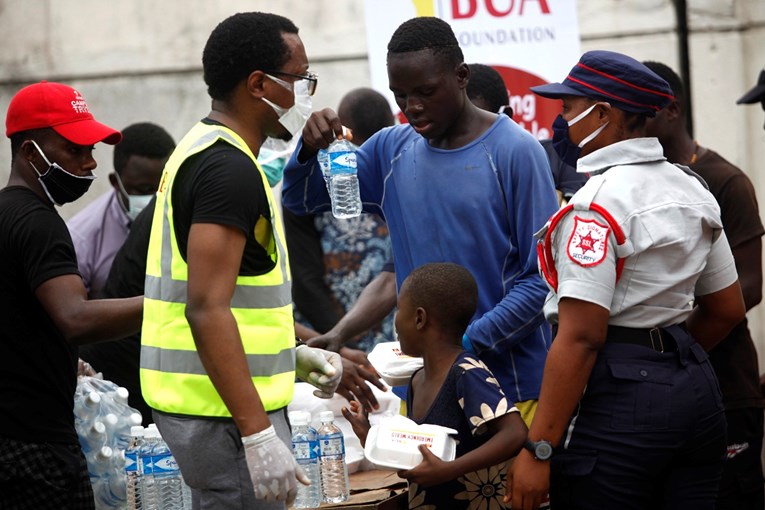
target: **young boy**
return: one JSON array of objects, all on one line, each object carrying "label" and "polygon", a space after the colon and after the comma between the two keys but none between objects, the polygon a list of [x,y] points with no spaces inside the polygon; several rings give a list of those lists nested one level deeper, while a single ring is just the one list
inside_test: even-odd
[{"label": "young boy", "polygon": [[[458,430],[456,459],[450,462],[441,461],[424,445],[419,446],[424,461],[412,469],[398,473],[409,481],[409,509],[430,505],[434,508],[499,508],[502,504],[504,462],[516,455],[525,442],[527,430],[518,410],[510,405],[493,374],[477,357],[463,350],[461,344],[462,335],[475,311],[477,298],[477,285],[470,272],[460,265],[449,263],[430,263],[415,269],[406,279],[401,287],[395,324],[402,350],[405,354],[424,358],[424,367],[412,375],[408,388],[407,405],[408,417],[418,423],[431,423]],[[344,408],[343,413],[364,445],[370,425],[366,414],[356,402],[351,402],[351,409]]]}]

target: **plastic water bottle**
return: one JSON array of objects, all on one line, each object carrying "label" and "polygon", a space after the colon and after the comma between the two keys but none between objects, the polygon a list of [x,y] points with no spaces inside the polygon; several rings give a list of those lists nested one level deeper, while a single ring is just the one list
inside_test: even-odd
[{"label": "plastic water bottle", "polygon": [[80,441],[83,453],[87,454],[92,451],[97,451],[107,444],[107,434],[105,425],[99,421],[95,421],[85,430],[84,434],[80,434]]},{"label": "plastic water bottle", "polygon": [[329,191],[332,204],[332,213],[335,218],[344,219],[359,216],[362,209],[362,205],[359,192],[359,184],[357,174],[357,164],[355,148],[350,142],[344,139],[332,141],[326,151],[328,157],[330,178]]},{"label": "plastic water bottle", "polygon": [[139,450],[139,455],[141,474],[140,490],[142,510],[157,510],[159,504],[157,494],[157,488],[155,479],[153,475],[153,450],[160,436],[157,427],[147,427],[144,433],[144,441]]},{"label": "plastic water bottle", "polygon": [[94,391],[91,391],[83,398],[75,400],[75,405],[74,414],[75,412],[76,425],[84,428],[91,424],[96,418],[99,415],[101,402],[101,395]]},{"label": "plastic water bottle", "polygon": [[322,502],[321,481],[321,476],[319,464],[319,446],[316,434],[309,426],[308,413],[296,412],[289,417],[292,427],[292,450],[297,463],[305,472],[311,482],[309,486],[305,486],[299,483],[297,496],[293,504],[294,508],[318,508]]},{"label": "plastic water bottle", "polygon": [[330,503],[339,503],[347,500],[349,496],[349,484],[347,467],[345,459],[344,437],[342,432],[334,423],[334,415],[332,411],[324,411],[319,414],[321,425],[318,431],[318,438],[320,445],[320,459],[323,494],[323,501]]},{"label": "plastic water bottle", "polygon": [[104,446],[95,450],[86,455],[88,462],[89,474],[92,479],[106,475],[112,468],[112,461],[113,451],[111,447],[107,446]]},{"label": "plastic water bottle", "polygon": [[132,427],[131,432],[132,438],[125,453],[126,462],[125,464],[126,484],[128,510],[141,510],[140,484],[142,475],[140,465],[139,451],[144,441],[144,429],[141,425]]},{"label": "plastic water bottle", "polygon": [[183,483],[178,465],[169,448],[160,435],[153,449],[152,456],[152,471],[156,487],[158,508],[162,510],[183,510],[183,498],[182,489]]},{"label": "plastic water bottle", "polygon": [[326,149],[319,149],[317,156],[317,160],[322,173],[327,191],[331,196],[330,173],[330,165],[329,156]]}]

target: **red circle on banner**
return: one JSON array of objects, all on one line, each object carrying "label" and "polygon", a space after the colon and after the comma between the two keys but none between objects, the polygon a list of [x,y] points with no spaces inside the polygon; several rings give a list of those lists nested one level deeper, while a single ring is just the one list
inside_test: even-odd
[{"label": "red circle on banner", "polygon": [[555,100],[543,98],[531,92],[530,87],[549,83],[534,74],[518,69],[498,65],[494,65],[493,68],[499,72],[507,87],[510,98],[510,105],[513,109],[513,120],[539,140],[553,137],[551,127],[554,120],[561,111],[561,104],[559,100]]}]

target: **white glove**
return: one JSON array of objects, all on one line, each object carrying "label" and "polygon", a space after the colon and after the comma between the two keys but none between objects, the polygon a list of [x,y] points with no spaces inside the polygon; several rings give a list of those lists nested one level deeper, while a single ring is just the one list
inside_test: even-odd
[{"label": "white glove", "polygon": [[319,389],[313,392],[317,397],[331,399],[340,382],[342,374],[342,361],[339,354],[321,349],[310,347],[306,345],[297,346],[296,353],[296,372],[298,377]]},{"label": "white glove", "polygon": [[289,508],[297,494],[297,481],[309,486],[310,481],[304,472],[297,464],[290,449],[278,438],[272,425],[262,431],[242,438],[247,464],[252,480],[256,499],[284,501]]}]

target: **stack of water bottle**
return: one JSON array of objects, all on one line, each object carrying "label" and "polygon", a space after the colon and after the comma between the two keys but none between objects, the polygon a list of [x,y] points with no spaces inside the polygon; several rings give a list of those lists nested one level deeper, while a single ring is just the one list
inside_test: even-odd
[{"label": "stack of water bottle", "polygon": [[319,150],[317,157],[331,201],[332,213],[336,218],[345,219],[359,216],[362,210],[357,170],[356,147],[350,142],[343,138],[332,142],[326,150]]},{"label": "stack of water bottle", "polygon": [[130,439],[130,430],[132,426],[141,424],[142,416],[127,404],[128,390],[111,382],[95,377],[78,377],[74,408],[75,426],[87,461],[97,509],[126,508],[125,450]]},{"label": "stack of water bottle", "polygon": [[334,423],[333,411],[324,411],[319,414],[321,425],[318,431],[312,427],[310,413],[303,411],[295,411],[289,414],[292,427],[292,442],[293,454],[298,464],[305,472],[311,481],[309,487],[298,483],[298,494],[293,506],[297,508],[317,508],[322,502],[339,503],[347,500],[349,496],[349,486],[347,466],[345,460],[344,438],[342,432]]},{"label": "stack of water bottle", "polygon": [[[153,423],[144,431],[141,414],[127,405],[128,390],[111,382],[97,377],[78,377],[78,383],[75,395],[75,426],[87,461],[97,509],[158,509],[179,510],[184,508],[184,484],[174,459]],[[188,501],[186,508],[191,508],[188,492],[185,496]]]},{"label": "stack of water bottle", "polygon": [[147,427],[136,426],[131,429],[131,439],[125,455],[127,461],[125,469],[127,490],[127,509],[132,510],[178,510],[191,509],[191,497],[190,490],[184,482],[177,464],[169,448],[162,438],[155,424],[151,424]]}]

